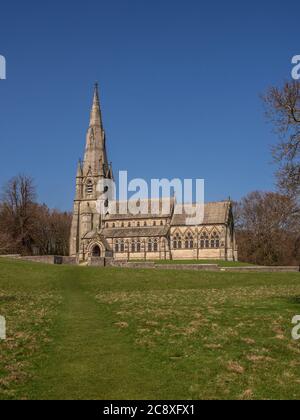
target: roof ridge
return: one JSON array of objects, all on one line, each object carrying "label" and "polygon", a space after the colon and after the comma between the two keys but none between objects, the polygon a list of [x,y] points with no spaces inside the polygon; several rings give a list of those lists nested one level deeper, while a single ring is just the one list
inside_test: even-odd
[{"label": "roof ridge", "polygon": [[178,202],[175,204],[180,205],[190,205],[205,204],[203,205],[210,204],[227,204],[232,202],[228,200],[221,200],[219,201],[209,201],[202,203],[192,202],[182,203]]},{"label": "roof ridge", "polygon": [[[163,197],[159,198],[146,198],[138,199],[135,201],[160,201],[167,200],[174,201],[174,197]],[[111,200],[111,202],[116,203],[125,203],[130,201],[131,200],[130,198],[127,200]]]}]

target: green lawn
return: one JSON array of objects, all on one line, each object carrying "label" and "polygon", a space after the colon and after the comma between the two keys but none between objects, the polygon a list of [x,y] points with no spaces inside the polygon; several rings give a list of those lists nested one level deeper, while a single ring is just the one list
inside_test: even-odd
[{"label": "green lawn", "polygon": [[300,312],[300,273],[243,273],[108,269],[45,265],[4,260],[0,259],[0,314],[6,317],[8,325],[8,340],[0,342],[0,399],[216,399],[259,399],[300,399],[300,343],[291,339],[292,317]]}]

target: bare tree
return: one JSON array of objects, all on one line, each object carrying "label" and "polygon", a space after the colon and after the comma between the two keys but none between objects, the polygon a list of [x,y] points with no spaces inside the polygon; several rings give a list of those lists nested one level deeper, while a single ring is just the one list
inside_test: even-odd
[{"label": "bare tree", "polygon": [[57,210],[50,210],[45,204],[41,205],[36,202],[36,192],[33,180],[29,177],[20,175],[11,179],[3,188],[0,206],[0,253],[13,253],[50,255],[68,255],[69,249],[69,237],[71,225],[71,214]]},{"label": "bare tree", "polygon": [[65,212],[61,212],[57,210],[53,210],[51,213],[51,229],[52,235],[53,253],[59,255],[69,255],[69,241],[71,226],[72,217],[71,213]]},{"label": "bare tree", "polygon": [[14,248],[14,241],[12,237],[7,233],[0,232],[0,254],[6,254],[9,252],[13,252]]},{"label": "bare tree", "polygon": [[32,178],[22,175],[13,178],[4,186],[1,198],[2,202],[1,206],[0,229],[2,233],[10,236],[14,241],[16,251],[30,253],[32,249],[32,241],[31,232],[34,221],[35,214],[34,207],[34,202],[36,198],[36,192]]},{"label": "bare tree", "polygon": [[277,193],[267,192],[252,192],[245,197],[235,207],[235,213],[237,232],[237,239],[240,259],[248,262],[265,265],[280,265],[299,264],[300,254],[299,246],[300,216],[296,200],[290,196],[285,196]]},{"label": "bare tree", "polygon": [[48,254],[63,255],[68,255],[69,251],[69,237],[71,226],[71,214],[66,212],[61,212],[57,210],[51,210],[45,205],[36,205],[36,217],[33,232],[33,239],[35,247],[39,250],[39,253],[44,255]]},{"label": "bare tree", "polygon": [[285,193],[300,196],[300,81],[292,81],[286,83],[281,89],[274,87],[270,88],[263,98],[266,108],[266,114],[269,120],[274,124],[275,130],[279,136],[279,143],[273,149],[273,154],[275,161],[279,164],[279,168],[277,174],[279,189]]}]

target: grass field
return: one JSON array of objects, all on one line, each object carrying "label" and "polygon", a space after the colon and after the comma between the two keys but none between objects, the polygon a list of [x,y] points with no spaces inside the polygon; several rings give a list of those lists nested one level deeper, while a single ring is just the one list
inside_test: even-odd
[{"label": "grass field", "polygon": [[300,273],[235,273],[109,269],[43,265],[0,259],[0,315],[6,316],[8,327],[8,340],[0,342],[0,399],[253,399],[300,399],[300,343],[291,339],[292,317],[300,312]]}]

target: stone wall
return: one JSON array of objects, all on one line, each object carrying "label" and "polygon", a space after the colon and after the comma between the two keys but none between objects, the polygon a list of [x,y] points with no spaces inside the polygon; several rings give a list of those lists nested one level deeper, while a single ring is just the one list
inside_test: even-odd
[{"label": "stone wall", "polygon": [[89,266],[96,267],[105,267],[105,258],[99,258],[91,257],[89,262]]},{"label": "stone wall", "polygon": [[181,270],[200,271],[219,271],[220,267],[218,265],[212,264],[156,264],[155,267],[156,269],[165,270]]},{"label": "stone wall", "polygon": [[[300,272],[300,266],[248,266],[226,267],[221,267],[217,264],[156,264],[150,261],[132,262],[125,260],[115,260],[112,258],[91,258],[88,265],[96,267],[117,267],[121,268],[144,269],[169,270],[209,271],[222,272],[250,272],[254,273],[273,272]],[[78,262],[76,257],[60,256],[27,256],[13,255],[9,256],[7,255],[2,257],[11,258],[40,263],[49,264],[77,265]]]},{"label": "stone wall", "polygon": [[21,260],[34,262],[48,264],[55,264],[62,265],[60,264],[67,265],[76,265],[77,261],[76,257],[60,256],[19,256],[18,259],[22,259]]},{"label": "stone wall", "polygon": [[67,265],[77,265],[77,259],[76,257],[64,256],[61,258],[63,259],[62,264]]},{"label": "stone wall", "polygon": [[22,256],[19,254],[6,254],[4,255],[0,255],[0,258],[18,258]]},{"label": "stone wall", "polygon": [[232,272],[259,272],[257,273],[266,272],[298,272],[300,271],[300,267],[298,266],[252,266],[246,267],[240,266],[242,267],[224,267],[220,268],[221,271]]},{"label": "stone wall", "polygon": [[106,266],[123,268],[142,269],[170,270],[177,270],[200,271],[229,272],[251,272],[255,273],[272,272],[299,272],[300,268],[297,266],[288,266],[284,267],[268,266],[270,267],[262,266],[251,266],[225,267],[221,267],[217,264],[156,264],[153,262],[144,261],[146,262],[135,262],[121,261],[111,260],[110,263],[106,262]]},{"label": "stone wall", "polygon": [[153,262],[145,261],[137,262],[139,261],[131,262],[127,260],[119,260],[109,259],[111,260],[106,259],[105,267],[109,267],[126,268],[142,268],[140,269],[147,268],[152,268],[152,269],[156,268],[156,264]]},{"label": "stone wall", "polygon": [[40,263],[50,264],[54,264],[54,256],[22,256],[18,258],[25,261],[28,261]]}]

